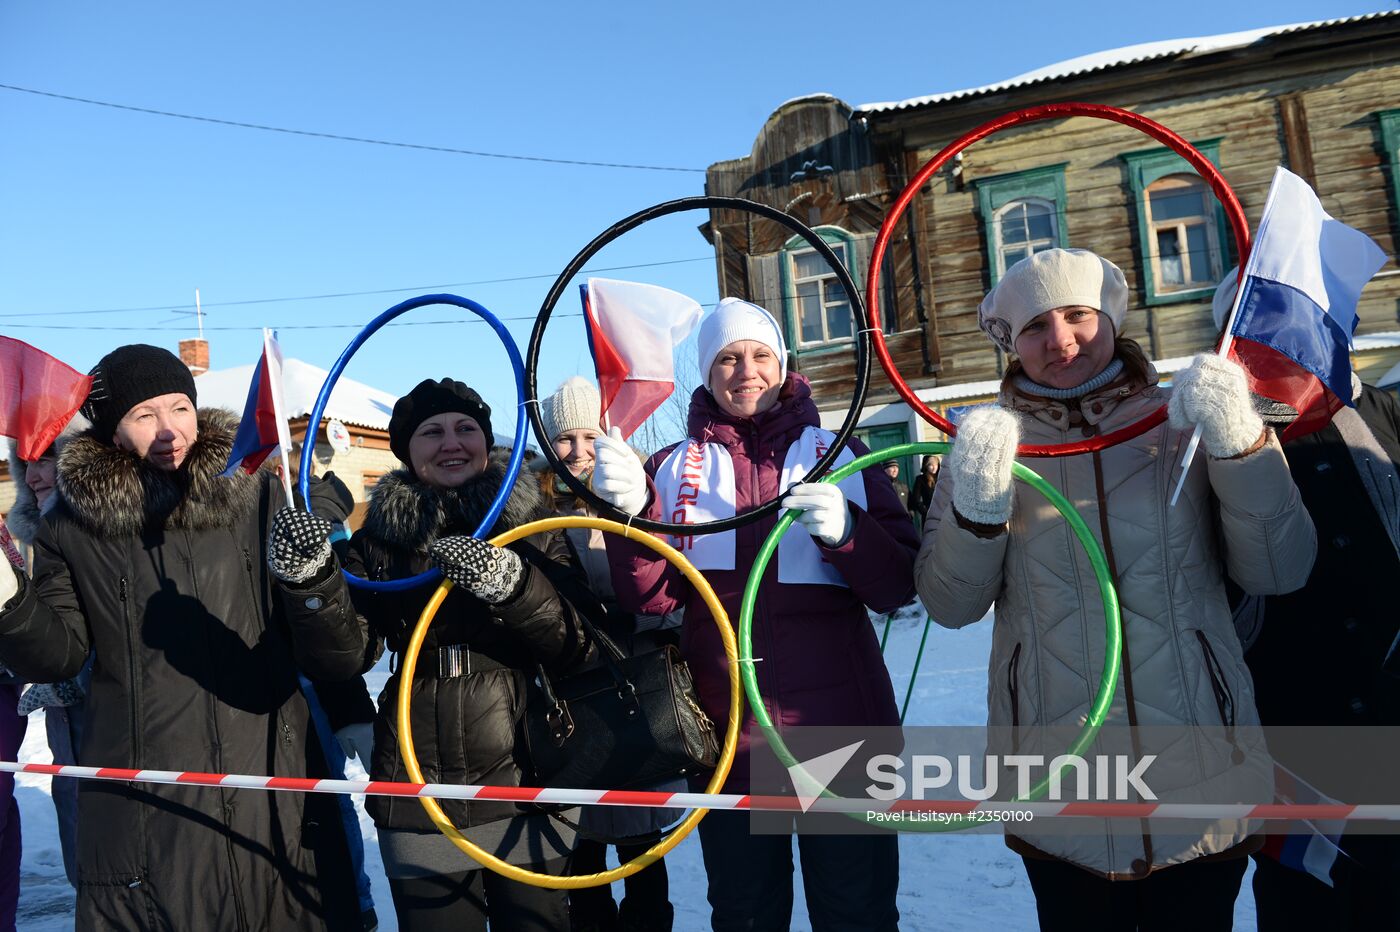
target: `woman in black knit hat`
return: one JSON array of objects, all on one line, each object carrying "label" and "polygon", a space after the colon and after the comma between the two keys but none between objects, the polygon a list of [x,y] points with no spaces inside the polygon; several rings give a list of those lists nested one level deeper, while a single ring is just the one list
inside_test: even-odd
[{"label": "woman in black knit hat", "polygon": [[[477,393],[459,381],[423,381],[395,404],[389,428],[391,449],[404,465],[381,478],[374,488],[363,527],[350,540],[347,570],[374,580],[405,578],[437,564],[455,584],[425,638],[411,687],[413,735],[425,781],[521,786],[523,746],[516,743],[527,679],[538,664],[560,671],[581,662],[587,652],[574,605],[559,590],[578,586],[578,566],[562,532],[532,536],[501,549],[470,537],[505,481],[508,450],[493,450],[491,411]],[[565,892],[533,887],[498,876],[468,858],[434,827],[417,798],[371,797],[366,806],[375,821],[400,927],[406,931],[484,929],[488,918],[493,929],[564,931],[569,927]],[[561,875],[574,840],[571,828],[538,811],[508,803],[441,801],[449,817],[472,840],[508,862]],[[385,645],[401,654],[434,587],[423,586],[403,592],[355,591],[356,605],[371,627],[371,663]],[[371,739],[364,724],[342,726],[337,735],[362,734],[354,743],[375,780],[408,780],[398,746],[396,704],[403,680],[396,672],[381,695]],[[535,481],[516,482],[492,534],[548,516]],[[328,707],[333,721],[348,719]]]},{"label": "woman in black knit hat", "polygon": [[[92,652],[91,688],[82,713],[82,760],[102,767],[328,777],[297,674],[330,680],[355,676],[367,642],[326,537],[331,522],[284,506],[279,484],[270,471],[221,477],[237,428],[232,414],[216,409],[197,412],[195,381],[177,357],[155,346],[120,347],[99,361],[84,412],[94,426],[66,443],[57,462],[57,503],[36,523],[32,580],[0,567],[0,662],[33,683],[61,682],[77,675]],[[316,930],[358,928],[360,919],[346,844],[334,798],[189,786],[80,782],[76,929]]]}]

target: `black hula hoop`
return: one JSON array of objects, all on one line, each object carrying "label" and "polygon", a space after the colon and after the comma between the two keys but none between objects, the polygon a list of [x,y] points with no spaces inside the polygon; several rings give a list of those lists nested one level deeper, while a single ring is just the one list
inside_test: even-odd
[{"label": "black hula hoop", "polygon": [[525,409],[540,448],[553,470],[577,496],[587,502],[601,515],[653,533],[684,537],[732,530],[777,513],[781,496],[733,518],[694,524],[676,524],[629,515],[607,502],[572,475],[553,449],[552,438],[547,437],[540,410],[536,372],[543,336],[550,317],[569,281],[605,246],[645,222],[674,213],[698,209],[730,209],[753,213],[778,223],[806,240],[836,273],[849,298],[856,325],[856,383],[851,406],[829,450],[801,481],[816,482],[831,468],[855,429],[866,395],[871,367],[871,342],[869,318],[862,296],[850,273],[820,235],[801,222],[775,208],[742,198],[709,195],[680,198],[658,204],[633,214],[607,228],[572,259],[552,285],[536,319],[525,356]]}]

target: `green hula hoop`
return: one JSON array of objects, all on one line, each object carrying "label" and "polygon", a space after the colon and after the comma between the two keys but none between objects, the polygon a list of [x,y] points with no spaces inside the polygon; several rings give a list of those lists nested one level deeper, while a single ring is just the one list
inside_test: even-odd
[{"label": "green hula hoop", "polygon": [[[1092,744],[1109,711],[1121,668],[1121,618],[1118,600],[1103,550],[1071,503],[1042,477],[1018,462],[1013,464],[1013,476],[1041,492],[1065,519],[1090,558],[1103,603],[1106,620],[1106,639],[1103,672],[1086,721],[1066,754],[1080,756]],[[786,769],[801,768],[771,720],[759,689],[752,649],[753,618],[760,582],[784,534],[790,529],[798,511],[786,510],[761,547],[743,593],[737,631],[742,685],[755,719],[766,740]],[[867,454],[825,476],[821,482],[836,483],[866,468],[892,458],[915,454],[945,454],[952,448],[948,442],[922,442],[903,444]],[[939,832],[962,830],[970,825],[933,822],[899,827],[900,831]],[[1026,802],[1040,798],[1048,792],[1051,775],[1047,774],[1024,795],[1015,797],[1012,802]],[[859,821],[869,821],[865,813],[844,813]],[[823,790],[823,797],[834,798],[836,794]]]}]

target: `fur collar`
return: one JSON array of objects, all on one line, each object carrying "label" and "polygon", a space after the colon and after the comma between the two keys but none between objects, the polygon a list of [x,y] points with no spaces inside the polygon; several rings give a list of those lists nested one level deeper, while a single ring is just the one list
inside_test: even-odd
[{"label": "fur collar", "polygon": [[[15,499],[5,518],[5,525],[15,538],[27,542],[33,542],[37,533],[42,515],[35,495],[26,482],[28,463],[18,457],[15,441],[11,440],[9,462],[11,479],[16,488]],[[51,509],[56,496],[49,499]]]},{"label": "fur collar", "polygon": [[[392,471],[381,477],[372,492],[363,528],[368,535],[396,549],[413,552],[426,552],[429,544],[445,532],[467,534],[474,530],[498,492],[505,478],[510,449],[497,447],[492,449],[486,470],[459,488],[440,490],[424,484],[406,467]],[[534,520],[552,516],[544,505],[538,483],[523,469],[508,498],[505,507],[491,534],[498,534]]]},{"label": "fur collar", "polygon": [[60,453],[58,464],[58,511],[69,515],[80,525],[103,538],[142,533],[147,528],[198,530],[230,526],[257,503],[261,490],[261,478],[238,471],[232,478],[220,478],[231,450],[239,419],[229,411],[215,408],[198,411],[198,436],[181,468],[173,473],[153,468],[131,453],[99,440],[90,430],[75,438]]}]

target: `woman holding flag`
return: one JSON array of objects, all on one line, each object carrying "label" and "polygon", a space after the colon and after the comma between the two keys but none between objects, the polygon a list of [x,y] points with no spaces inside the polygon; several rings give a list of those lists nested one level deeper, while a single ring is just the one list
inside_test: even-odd
[{"label": "woman holding flag", "polygon": [[[793,484],[813,466],[833,436],[822,429],[807,379],[786,369],[786,346],[780,326],[765,309],[727,297],[701,325],[698,337],[699,370],[705,383],[691,395],[688,440],[654,454],[643,468],[616,429],[595,441],[594,489],[624,512],[686,523],[742,514],[782,494],[784,507],[799,510],[807,535],[789,535],[762,584],[754,620],[758,678],[778,725],[898,725],[894,694],[866,609],[887,613],[911,601],[915,531],[884,472],[873,467],[838,484]],[[751,836],[746,814],[713,812],[699,825],[714,929],[777,930],[789,927],[793,897],[791,835]],[[897,928],[898,846],[894,835],[801,835],[798,840],[810,916],[816,929],[889,930]],[[674,566],[638,544],[610,535],[606,544],[618,603],[626,610],[655,615],[685,609],[682,648],[707,715],[723,722],[729,707],[727,659],[707,608]],[[731,617],[737,616],[742,592],[757,551],[777,520],[776,516],[729,532],[686,539],[687,556],[709,579]],[[747,726],[725,792],[745,792],[749,770]],[[867,451],[854,441],[837,465]],[[682,481],[697,493],[682,493]]]},{"label": "woman holding flag", "polygon": [[[1108,717],[1113,725],[1214,726],[1225,732],[1259,723],[1250,680],[1225,596],[1225,575],[1251,593],[1289,592],[1305,583],[1317,549],[1314,532],[1276,438],[1253,410],[1243,369],[1215,355],[1199,355],[1167,392],[1137,343],[1121,337],[1129,291],[1117,266],[1087,250],[1050,248],[1013,265],[979,307],[980,328],[1013,360],[1002,383],[999,401],[965,414],[935,490],[916,570],[919,594],[933,619],[953,629],[978,621],[997,603],[989,677],[989,725],[1003,727],[1012,752],[1024,753],[1038,726],[1082,724],[1103,667],[1105,624],[1088,558],[1070,544],[1062,520],[1049,505],[1011,482],[1018,443],[1057,444],[1110,432],[1134,423],[1168,402],[1171,423],[1093,454],[1029,462],[1078,506],[1106,555],[1123,610],[1122,672]],[[1205,830],[1156,835],[1144,820],[1126,834],[1015,833],[1006,842],[1024,858],[1043,929],[1173,928],[1228,929],[1248,854],[1261,843],[1245,822],[1217,822]],[[1156,793],[1185,787],[1228,792],[1244,778],[1272,787],[1272,764],[1266,754],[1247,755],[1237,746],[1220,754],[1202,751],[1154,768],[1150,780]],[[1199,427],[1209,459],[1188,470],[1181,503],[1167,506],[1188,435]],[[1134,732],[1133,755],[1162,750],[1150,733]]]},{"label": "woman holding flag", "polygon": [[[298,670],[330,680],[358,673],[366,640],[325,535],[330,523],[287,507],[271,472],[221,478],[236,428],[226,411],[197,411],[194,378],[176,356],[158,347],[128,344],[107,354],[92,372],[92,387],[83,411],[94,426],[65,446],[57,466],[58,502],[38,527],[32,581],[0,568],[0,661],[31,682],[61,682],[77,675],[93,652],[91,689],[84,713],[81,754],[91,763],[130,768],[323,776],[324,766],[297,680]],[[359,911],[334,799],[312,795],[212,791],[206,787],[84,782],[79,789],[77,928],[283,930],[357,928]]]}]

